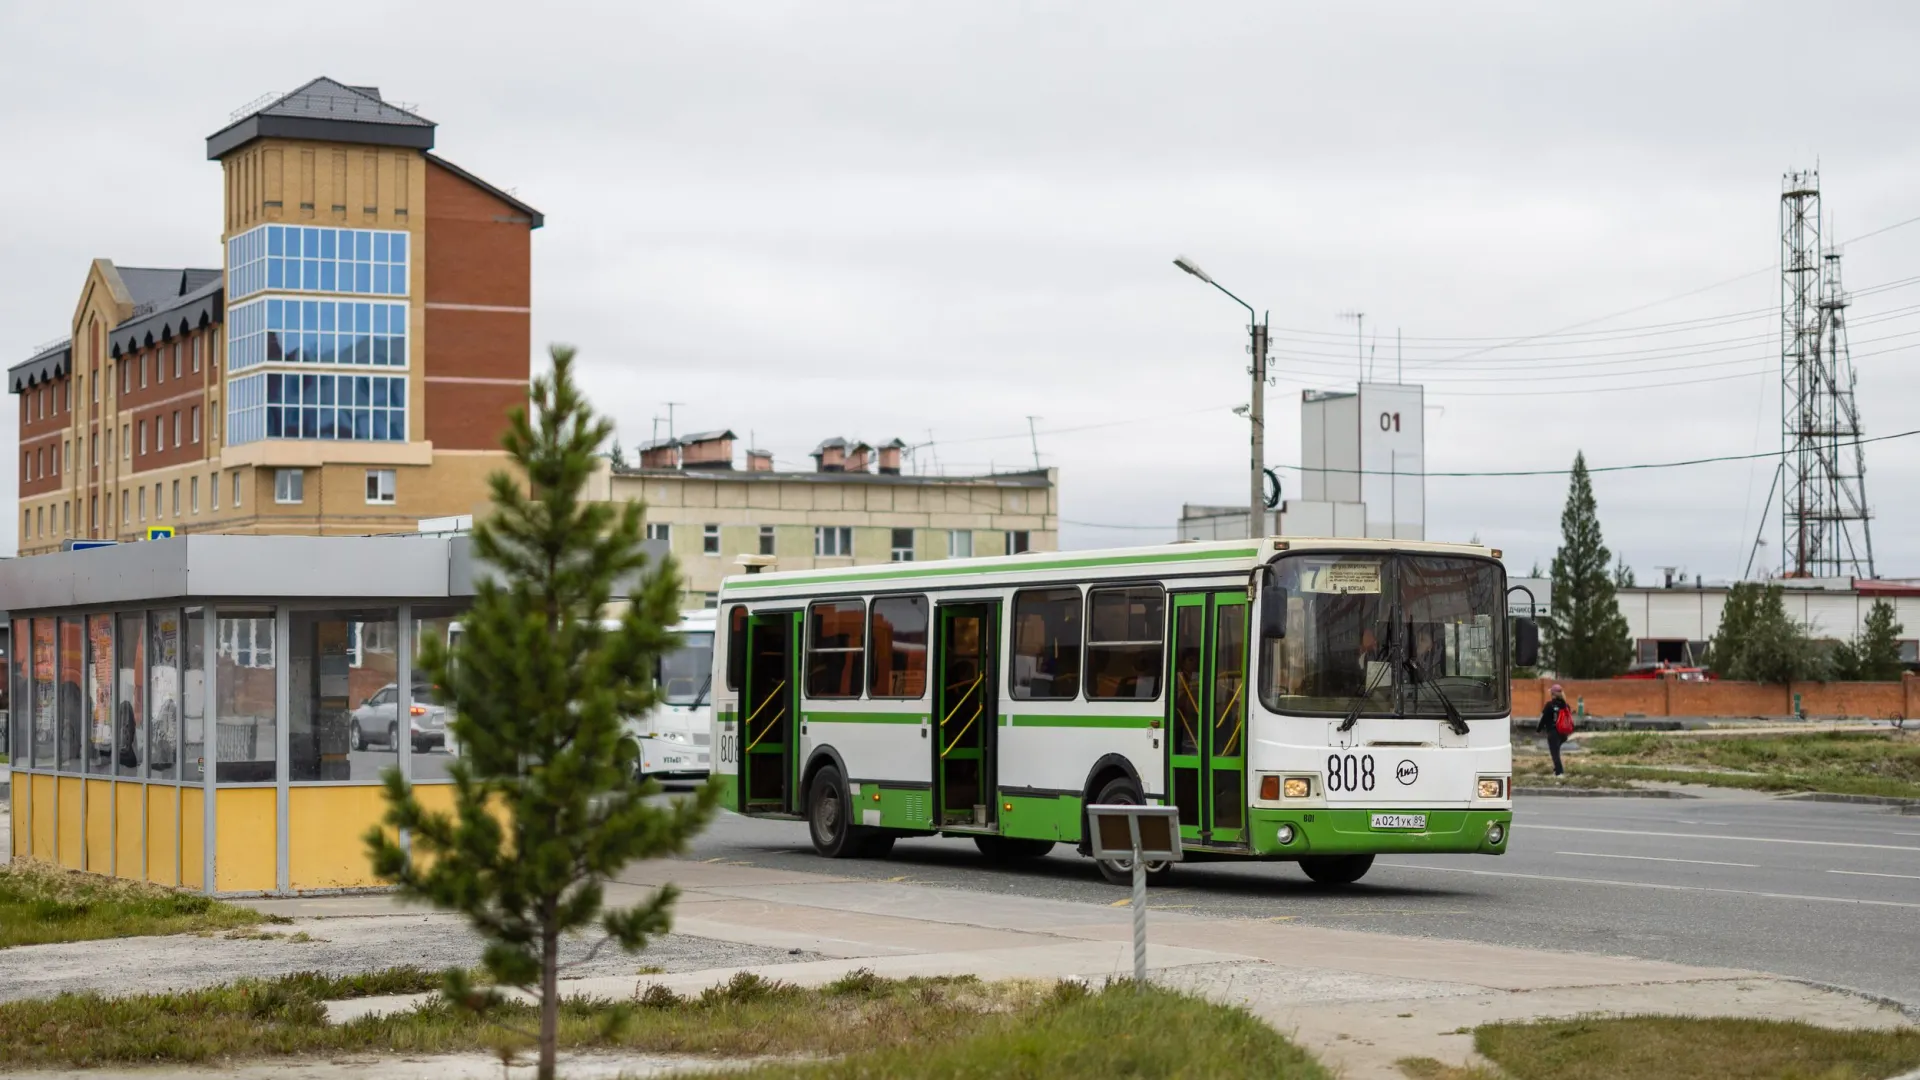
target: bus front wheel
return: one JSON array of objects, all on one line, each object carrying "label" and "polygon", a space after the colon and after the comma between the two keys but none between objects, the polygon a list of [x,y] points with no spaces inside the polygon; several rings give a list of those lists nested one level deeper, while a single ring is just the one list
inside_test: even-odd
[{"label": "bus front wheel", "polygon": [[1320,856],[1304,857],[1298,861],[1302,871],[1315,883],[1323,885],[1345,885],[1354,883],[1364,876],[1372,866],[1375,856],[1370,854],[1358,855]]},{"label": "bus front wheel", "polygon": [[853,824],[854,806],[838,768],[827,764],[816,773],[808,791],[807,814],[811,842],[819,855],[829,858],[884,857],[891,849],[894,837],[890,834]]}]

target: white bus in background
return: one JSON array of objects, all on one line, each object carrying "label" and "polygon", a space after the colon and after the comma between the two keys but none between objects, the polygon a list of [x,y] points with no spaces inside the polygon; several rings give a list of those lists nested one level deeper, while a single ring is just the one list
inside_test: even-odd
[{"label": "white bus in background", "polygon": [[716,611],[698,610],[684,613],[672,631],[680,640],[680,646],[657,660],[655,678],[659,702],[647,715],[628,721],[627,730],[636,739],[640,750],[636,779],[705,780],[710,770],[713,658]]}]

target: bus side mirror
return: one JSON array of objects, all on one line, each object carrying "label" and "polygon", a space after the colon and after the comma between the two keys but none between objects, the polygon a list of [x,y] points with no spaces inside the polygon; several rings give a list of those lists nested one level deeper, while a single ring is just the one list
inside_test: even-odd
[{"label": "bus side mirror", "polygon": [[1539,629],[1536,620],[1530,617],[1522,617],[1515,620],[1515,631],[1514,666],[1523,667],[1535,667],[1539,660]]},{"label": "bus side mirror", "polygon": [[1262,588],[1259,612],[1260,634],[1262,638],[1284,638],[1286,630],[1288,598],[1288,591],[1278,583],[1278,575],[1272,566],[1266,566],[1262,572]]}]

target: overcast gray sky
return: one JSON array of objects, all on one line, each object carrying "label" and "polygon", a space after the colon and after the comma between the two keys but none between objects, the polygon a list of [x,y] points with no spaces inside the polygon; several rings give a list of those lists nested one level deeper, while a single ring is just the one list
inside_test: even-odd
[{"label": "overcast gray sky", "polygon": [[[1039,416],[1041,461],[1060,467],[1066,547],[1165,540],[1182,501],[1235,503],[1244,493],[1244,319],[1238,308],[1169,264],[1182,251],[1273,317],[1276,350],[1269,460],[1298,463],[1298,391],[1353,381],[1352,308],[1367,312],[1377,375],[1391,377],[1395,328],[1405,334],[1406,379],[1428,385],[1427,456],[1433,471],[1565,467],[1579,448],[1598,466],[1777,448],[1779,174],[1820,163],[1828,210],[1845,238],[1920,216],[1913,115],[1920,14],[1909,5],[1115,3],[363,4],[101,3],[0,7],[0,143],[12,158],[0,175],[9,221],[0,252],[0,337],[10,364],[67,328],[90,258],[143,266],[218,265],[220,178],[203,144],[237,106],[321,74],[379,88],[440,124],[438,152],[545,211],[534,245],[534,340],[578,343],[591,393],[633,446],[674,400],[680,431],[728,425],[797,467],[822,436],[933,441],[946,469],[1031,464],[1026,416]],[[1606,540],[1647,578],[1659,564],[1722,578],[1742,571],[1771,472],[1764,461],[1596,478]],[[1864,239],[1846,249],[1863,419],[1871,436],[1918,428],[1920,278],[1920,223]],[[1428,536],[1501,545],[1518,573],[1552,557],[1565,479],[1431,478]],[[1868,484],[1882,574],[1920,575],[1917,439],[1870,446]],[[0,494],[0,545],[15,537],[12,469]],[[1491,346],[1579,324],[1578,335]]]}]

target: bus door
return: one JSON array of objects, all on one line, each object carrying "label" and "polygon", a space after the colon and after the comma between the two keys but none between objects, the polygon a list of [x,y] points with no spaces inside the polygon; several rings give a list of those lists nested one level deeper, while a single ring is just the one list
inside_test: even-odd
[{"label": "bus door", "polygon": [[801,612],[795,611],[753,613],[748,626],[747,667],[741,714],[740,809],[744,812],[799,812],[793,796],[796,742],[794,735],[798,695],[796,674]]},{"label": "bus door", "polygon": [[1248,648],[1246,599],[1243,591],[1173,594],[1168,713],[1168,771],[1172,801],[1178,809],[1183,839],[1197,843],[1244,844],[1247,797],[1245,788]]},{"label": "bus door", "polygon": [[998,601],[939,605],[935,707],[932,746],[936,826],[987,828],[997,824],[996,784],[998,639]]}]

